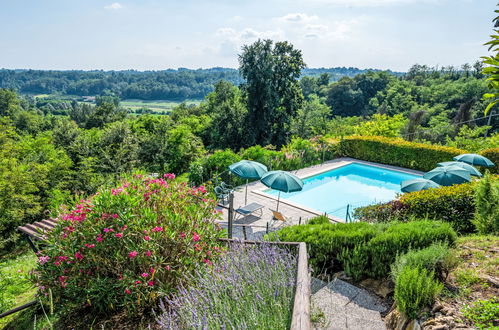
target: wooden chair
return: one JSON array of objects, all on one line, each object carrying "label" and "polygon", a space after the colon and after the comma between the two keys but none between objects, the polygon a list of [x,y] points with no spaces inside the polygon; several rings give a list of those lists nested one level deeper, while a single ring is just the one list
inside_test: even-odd
[{"label": "wooden chair", "polygon": [[286,225],[290,223],[290,219],[284,216],[281,212],[273,210],[271,210],[273,214],[272,221],[274,222],[270,225],[273,227],[274,226],[276,222],[280,222],[280,225],[276,227],[282,227],[280,226]]}]

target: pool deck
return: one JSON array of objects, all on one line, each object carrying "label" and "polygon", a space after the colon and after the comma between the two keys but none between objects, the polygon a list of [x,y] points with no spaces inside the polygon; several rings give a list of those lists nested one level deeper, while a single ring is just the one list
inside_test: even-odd
[{"label": "pool deck", "polygon": [[[258,239],[265,233],[268,222],[272,223],[272,210],[276,210],[277,201],[277,197],[264,193],[263,190],[269,189],[259,181],[255,181],[248,184],[248,199],[247,204],[255,202],[264,206],[262,212],[256,211],[254,215],[242,216],[236,213],[234,225],[242,224],[252,226],[247,231],[248,239]],[[338,158],[316,165],[290,172],[303,179],[334,169],[353,163],[358,163],[422,176],[423,172],[408,169],[399,167],[375,163],[349,158]],[[307,220],[321,214],[321,212],[281,199],[279,205],[279,210],[288,220],[287,225],[294,225]],[[245,185],[234,188],[234,208],[236,209],[245,205],[244,201],[245,197]],[[219,223],[224,227],[227,225],[228,211],[223,208],[223,220]],[[241,227],[234,226],[234,236],[243,238]],[[345,220],[331,216],[329,217],[332,221],[341,222]],[[276,226],[280,225],[277,222]]]}]

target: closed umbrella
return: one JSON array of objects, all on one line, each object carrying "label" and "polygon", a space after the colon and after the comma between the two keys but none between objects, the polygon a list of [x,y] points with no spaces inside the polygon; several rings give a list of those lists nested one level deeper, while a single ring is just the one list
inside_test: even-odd
[{"label": "closed umbrella", "polygon": [[427,179],[421,178],[417,178],[415,179],[402,181],[400,185],[401,185],[401,191],[405,193],[419,191],[431,188],[436,188],[440,187],[440,185],[433,181]]},{"label": "closed umbrella", "polygon": [[279,191],[278,195],[277,210],[278,210],[280,198],[280,192],[290,192],[301,191],[303,187],[303,181],[295,175],[291,173],[284,171],[271,171],[266,174],[261,178],[261,182],[268,187]]},{"label": "closed umbrella", "polygon": [[446,162],[442,162],[437,164],[439,166],[457,166],[462,168],[470,172],[470,175],[475,176],[481,177],[483,175],[474,167],[466,163],[457,161],[450,161]]},{"label": "closed umbrella", "polygon": [[458,184],[471,181],[470,173],[466,170],[460,167],[451,165],[451,166],[438,167],[424,174],[423,178],[431,180],[443,186],[450,186],[454,184]]},{"label": "closed umbrella", "polygon": [[466,163],[471,165],[487,167],[494,167],[495,165],[494,163],[487,158],[483,156],[476,154],[463,154],[452,158],[454,159],[454,160]]},{"label": "closed umbrella", "polygon": [[260,179],[267,171],[267,167],[260,163],[254,161],[246,160],[242,160],[229,166],[229,170],[236,175],[246,180],[245,203],[247,205],[247,187],[249,179]]}]

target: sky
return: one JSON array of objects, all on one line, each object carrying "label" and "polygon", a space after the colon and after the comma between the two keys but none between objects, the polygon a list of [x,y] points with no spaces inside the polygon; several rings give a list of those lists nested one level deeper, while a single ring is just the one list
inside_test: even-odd
[{"label": "sky", "polygon": [[0,68],[19,69],[48,69],[159,70],[182,67],[190,68],[229,67],[237,68],[242,46],[260,39],[286,40],[302,51],[304,60],[308,67],[350,67],[388,69],[405,72],[415,63],[436,66],[472,63],[488,53],[484,45],[492,31],[496,0],[210,0],[34,0],[0,0]]}]

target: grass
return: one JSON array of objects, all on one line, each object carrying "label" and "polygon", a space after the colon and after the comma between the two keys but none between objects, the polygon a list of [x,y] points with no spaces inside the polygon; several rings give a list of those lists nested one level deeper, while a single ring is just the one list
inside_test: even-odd
[{"label": "grass", "polygon": [[190,105],[198,105],[200,102],[200,100],[188,100],[181,102],[177,101],[161,100],[154,100],[148,101],[148,100],[126,99],[128,100],[123,100],[119,103],[122,107],[127,108],[133,111],[143,108],[147,108],[155,112],[161,112],[165,111],[167,112],[171,111],[174,107],[180,105],[178,104],[184,103],[189,106]]},{"label": "grass", "polygon": [[[0,261],[0,312],[4,312],[13,308],[24,304],[30,301],[34,300],[34,295],[36,291],[29,279],[29,273],[35,264],[36,258],[32,251],[28,251],[15,255],[16,256],[8,259],[5,258]],[[4,318],[0,319],[0,328],[4,328],[8,323],[15,319],[17,315],[13,314]]]}]

